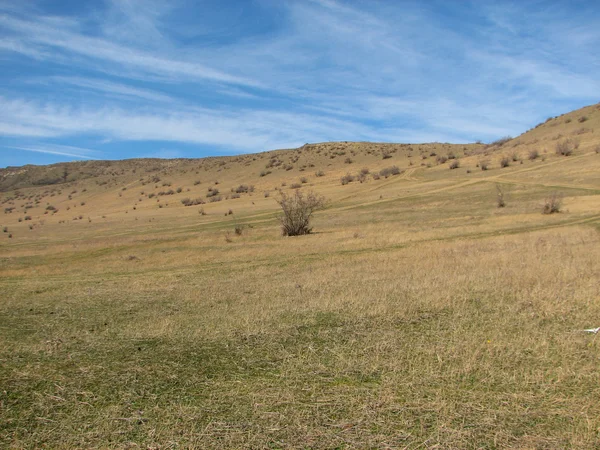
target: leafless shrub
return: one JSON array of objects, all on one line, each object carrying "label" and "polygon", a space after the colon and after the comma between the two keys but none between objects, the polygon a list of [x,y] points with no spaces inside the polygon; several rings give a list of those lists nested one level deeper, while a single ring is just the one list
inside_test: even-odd
[{"label": "leafless shrub", "polygon": [[201,198],[192,199],[188,198],[185,198],[181,200],[181,203],[185,206],[192,206],[205,204],[205,201]]},{"label": "leafless shrub", "polygon": [[581,116],[578,120],[578,122],[582,123],[588,120],[588,117],[586,116]]},{"label": "leafless shrub", "polygon": [[325,201],[324,197],[311,192],[304,194],[300,191],[295,191],[294,195],[287,195],[282,192],[277,202],[280,206],[282,210],[280,220],[282,227],[282,234],[285,236],[296,236],[309,234],[312,230],[310,223],[311,218],[315,211],[323,208]]},{"label": "leafless shrub", "polygon": [[460,161],[458,159],[454,159],[449,166],[450,169],[456,169],[460,167]]},{"label": "leafless shrub", "polygon": [[530,160],[536,160],[539,156],[539,151],[536,149],[534,149],[529,151],[528,158]]},{"label": "leafless shrub", "polygon": [[561,212],[562,204],[562,200],[563,198],[561,194],[556,192],[552,192],[546,199],[545,198],[542,213],[545,214],[550,214],[557,213]]},{"label": "leafless shrub", "polygon": [[354,181],[355,179],[355,177],[349,173],[342,177],[341,178],[341,183],[342,185],[346,185]]},{"label": "leafless shrub", "polygon": [[402,170],[400,169],[396,166],[392,166],[380,170],[379,175],[384,177],[387,178],[390,176],[398,175],[402,173]]},{"label": "leafless shrub", "polygon": [[556,154],[566,156],[570,156],[573,152],[573,151],[579,147],[579,141],[576,139],[571,139],[569,138],[557,143],[556,146]]},{"label": "leafless shrub", "polygon": [[504,157],[500,160],[500,164],[501,168],[505,168],[510,166],[510,160],[508,157]]},{"label": "leafless shrub", "polygon": [[479,163],[479,165],[482,171],[487,171],[489,168],[489,164],[490,164],[489,160],[481,160]]},{"label": "leafless shrub", "polygon": [[316,177],[321,177],[325,176],[325,174],[321,169],[319,172],[318,170],[315,174]]},{"label": "leafless shrub", "polygon": [[505,201],[503,188],[499,185],[497,183],[496,187],[496,191],[497,195],[496,198],[497,206],[498,208],[502,208],[506,206],[506,202]]},{"label": "leafless shrub", "polygon": [[500,138],[490,143],[489,146],[495,146],[500,147],[507,143],[513,139],[511,136],[506,136],[501,138]]}]

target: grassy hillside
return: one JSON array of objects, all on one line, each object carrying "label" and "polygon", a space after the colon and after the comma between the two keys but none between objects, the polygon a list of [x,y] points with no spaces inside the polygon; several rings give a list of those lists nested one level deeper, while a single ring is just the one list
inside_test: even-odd
[{"label": "grassy hillside", "polygon": [[[491,145],[324,143],[251,155],[193,160],[98,161],[1,170],[0,257],[0,446],[7,448],[593,448],[600,446],[599,370],[600,341],[582,329],[600,326],[600,104],[553,118],[516,138]],[[282,237],[277,220],[279,193],[296,191],[322,193],[328,203],[314,218],[314,235]],[[544,204],[552,197],[561,201],[559,214],[543,214]]]}]

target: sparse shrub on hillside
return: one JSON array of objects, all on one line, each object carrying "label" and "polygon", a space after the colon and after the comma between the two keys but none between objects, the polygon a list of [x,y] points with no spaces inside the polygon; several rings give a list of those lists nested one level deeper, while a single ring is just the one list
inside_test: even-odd
[{"label": "sparse shrub on hillside", "polygon": [[579,141],[576,139],[571,139],[569,138],[556,144],[556,152],[558,155],[569,156],[573,153],[573,151],[579,147]]},{"label": "sparse shrub on hillside", "polygon": [[504,196],[504,192],[501,186],[500,185],[496,185],[496,194],[497,192],[496,198],[497,208],[502,208],[506,206],[506,204]]},{"label": "sparse shrub on hillside", "polygon": [[176,190],[177,193],[181,193],[183,190],[183,188],[182,187],[178,187]]},{"label": "sparse shrub on hillside", "polygon": [[578,121],[578,122],[582,123],[588,120],[588,117],[587,116],[583,116],[579,118]]},{"label": "sparse shrub on hillside", "polygon": [[263,177],[268,175],[272,173],[270,170],[262,170],[259,174],[260,177]]},{"label": "sparse shrub on hillside", "polygon": [[360,172],[361,175],[367,175],[371,172],[370,171],[369,169],[365,167],[366,168],[362,168]]},{"label": "sparse shrub on hillside", "polygon": [[600,145],[598,145],[597,147],[596,145],[595,152],[595,153],[600,154]]},{"label": "sparse shrub on hillside", "polygon": [[450,169],[456,169],[460,167],[460,161],[457,159],[456,159],[452,161],[452,162],[449,166]]},{"label": "sparse shrub on hillside", "polygon": [[294,183],[290,185],[290,188],[293,189],[298,189],[302,187],[303,186],[299,183]]},{"label": "sparse shrub on hillside", "polygon": [[211,203],[218,202],[222,201],[222,196],[218,195],[217,196],[213,196],[209,198],[211,199],[209,200]]},{"label": "sparse shrub on hillside", "polygon": [[501,138],[500,138],[490,143],[489,146],[495,146],[500,147],[507,143],[513,139],[511,136],[506,136]]},{"label": "sparse shrub on hillside", "polygon": [[392,154],[390,152],[386,151],[384,151],[382,155],[382,159],[388,159],[392,158]]},{"label": "sparse shrub on hillside", "polygon": [[266,191],[264,193],[264,197],[266,198],[270,197],[270,192]]},{"label": "sparse shrub on hillside", "polygon": [[194,186],[196,186],[202,183],[201,182],[200,180],[196,180],[195,182],[194,180]]},{"label": "sparse shrub on hillside", "polygon": [[447,157],[443,155],[439,155],[436,159],[436,162],[439,164],[444,164],[448,159]]},{"label": "sparse shrub on hillside", "polygon": [[557,213],[561,212],[562,204],[562,195],[556,192],[552,192],[546,199],[545,198],[542,213],[545,214],[550,214]]},{"label": "sparse shrub on hillside", "polygon": [[380,177],[379,173],[374,173],[371,175],[374,180],[379,180],[380,178]]},{"label": "sparse shrub on hillside", "polygon": [[508,157],[504,157],[500,160],[500,164],[501,168],[505,168],[510,166],[510,160]]},{"label": "sparse shrub on hillside", "polygon": [[482,171],[487,171],[489,168],[489,160],[481,160],[479,163],[479,165]]},{"label": "sparse shrub on hillside", "polygon": [[517,152],[513,152],[511,155],[511,158],[513,162],[515,162],[519,161],[519,156]]},{"label": "sparse shrub on hillside", "polygon": [[321,177],[325,176],[325,173],[321,170],[320,170],[315,173],[316,178],[317,177]]},{"label": "sparse shrub on hillside", "polygon": [[246,228],[245,225],[237,224],[236,224],[234,228],[234,230],[235,234],[239,236],[243,235],[245,228]]},{"label": "sparse shrub on hillside", "polygon": [[528,158],[530,160],[536,160],[539,156],[539,151],[536,149],[534,149],[529,151]]},{"label": "sparse shrub on hillside", "polygon": [[301,183],[304,184],[308,183],[308,179],[305,177],[301,177],[300,180]]},{"label": "sparse shrub on hillside", "polygon": [[209,189],[208,187],[208,191],[206,195],[207,198],[215,197],[219,195],[219,189],[210,187]]},{"label": "sparse shrub on hillside", "polygon": [[566,118],[565,121],[566,124],[568,124],[572,122],[572,119],[570,118]]},{"label": "sparse shrub on hillside", "polygon": [[345,164],[352,164],[354,161],[349,157],[347,157],[344,161]]},{"label": "sparse shrub on hillside", "polygon": [[309,234],[313,229],[310,225],[310,221],[314,212],[322,208],[325,203],[325,198],[312,192],[304,194],[300,191],[295,191],[294,195],[287,195],[282,192],[277,202],[280,206],[282,210],[280,218],[283,236],[296,236]]},{"label": "sparse shrub on hillside", "polygon": [[240,184],[235,190],[236,193],[247,193],[254,192],[254,187],[253,185],[247,186],[249,185]]},{"label": "sparse shrub on hillside", "polygon": [[185,206],[193,206],[198,205],[205,204],[205,201],[201,198],[191,199],[189,198],[185,198],[181,200],[181,203]]},{"label": "sparse shrub on hillside", "polygon": [[201,207],[198,212],[199,212],[200,215],[206,215],[206,213],[203,207]]},{"label": "sparse shrub on hillside", "polygon": [[387,178],[390,176],[400,175],[403,171],[396,166],[392,166],[380,170],[379,175]]},{"label": "sparse shrub on hillside", "polygon": [[349,173],[342,177],[341,178],[341,183],[342,185],[346,185],[354,181],[355,179],[355,177]]}]

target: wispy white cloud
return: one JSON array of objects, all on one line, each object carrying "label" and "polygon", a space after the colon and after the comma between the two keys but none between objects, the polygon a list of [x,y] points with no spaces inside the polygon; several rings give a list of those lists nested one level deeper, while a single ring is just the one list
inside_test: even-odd
[{"label": "wispy white cloud", "polygon": [[0,57],[5,62],[35,60],[42,68],[40,73],[27,64],[10,80],[12,88],[0,88],[0,134],[16,139],[51,138],[75,141],[82,136],[109,147],[121,141],[145,141],[154,146],[147,154],[166,148],[176,151],[174,143],[205,145],[224,151],[257,151],[325,140],[428,141],[463,142],[517,134],[549,116],[598,100],[600,59],[590,57],[600,43],[600,15],[591,7],[583,11],[556,4],[556,8],[536,8],[528,3],[493,2],[450,3],[311,0],[300,2],[277,2],[266,0],[239,5],[215,26],[210,21],[221,13],[206,6],[196,11],[202,25],[186,15],[193,2],[163,2],[156,0],[111,0],[86,15],[50,14],[34,2],[22,7],[0,0]]},{"label": "wispy white cloud", "polygon": [[83,56],[90,59],[108,62],[158,76],[163,76],[199,80],[203,79],[221,83],[260,87],[260,83],[243,77],[227,73],[200,63],[183,60],[173,59],[160,55],[156,55],[131,47],[120,45],[104,39],[86,36],[67,27],[56,25],[55,21],[43,20],[35,22],[5,15],[0,15],[0,26],[18,34],[21,40],[20,45],[14,45],[12,50],[16,51],[31,44],[49,47]]},{"label": "wispy white cloud", "polygon": [[21,146],[4,146],[4,148],[23,151],[56,155],[71,157],[81,159],[98,159],[91,154],[96,153],[96,151],[79,147],[68,146],[53,144],[35,144],[37,145],[27,147]]}]

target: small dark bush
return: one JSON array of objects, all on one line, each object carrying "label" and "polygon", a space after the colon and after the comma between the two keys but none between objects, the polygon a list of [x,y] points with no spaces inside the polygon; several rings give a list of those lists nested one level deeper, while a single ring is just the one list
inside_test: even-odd
[{"label": "small dark bush", "polygon": [[319,172],[318,170],[315,174],[316,177],[321,177],[325,176],[325,174],[321,169]]},{"label": "small dark bush", "polygon": [[505,168],[510,166],[510,159],[507,157],[503,157],[500,162],[500,164],[501,168]]},{"label": "small dark bush", "polygon": [[539,156],[539,151],[536,149],[534,149],[529,151],[528,158],[530,160],[536,160]]},{"label": "small dark bush", "polygon": [[558,193],[554,192],[547,197],[544,202],[542,213],[545,214],[550,214],[557,213],[561,212],[562,204],[562,195]]},{"label": "small dark bush", "polygon": [[341,183],[342,185],[346,185],[354,181],[355,179],[355,177],[354,176],[350,174],[347,174],[341,178]]},{"label": "small dark bush", "polygon": [[252,185],[248,186],[248,185],[241,184],[243,185],[239,185],[235,190],[236,193],[246,193],[253,192],[254,190],[254,186]]},{"label": "small dark bush", "polygon": [[449,166],[450,169],[456,169],[460,167],[460,163],[459,160],[456,159],[452,161],[452,162]]},{"label": "small dark bush", "polygon": [[390,176],[398,175],[402,173],[402,171],[396,166],[390,166],[392,167],[385,168],[381,170],[380,169],[379,175],[384,177],[387,178]]},{"label": "small dark bush", "polygon": [[496,190],[497,194],[496,198],[497,202],[497,206],[498,208],[502,208],[506,206],[505,200],[504,197],[504,192],[501,186],[500,185],[496,185]]},{"label": "small dark bush", "polygon": [[556,154],[564,156],[568,156],[572,155],[573,151],[579,147],[579,141],[576,139],[571,139],[569,138],[556,144]]},{"label": "small dark bush", "polygon": [[482,171],[487,171],[489,168],[489,161],[487,160],[483,160],[479,162],[479,165]]},{"label": "small dark bush", "polygon": [[508,142],[513,139],[511,136],[507,136],[500,138],[495,141],[492,142],[488,145],[492,146],[496,146],[500,147],[507,143]]}]

